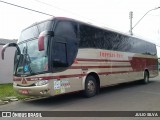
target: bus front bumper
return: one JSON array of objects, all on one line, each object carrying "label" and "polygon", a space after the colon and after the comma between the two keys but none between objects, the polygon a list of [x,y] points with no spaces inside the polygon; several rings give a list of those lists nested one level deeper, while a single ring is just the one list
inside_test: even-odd
[{"label": "bus front bumper", "polygon": [[13,88],[17,93],[25,95],[29,95],[32,96],[32,95],[36,96],[34,95],[39,96],[51,96],[50,93],[50,89],[48,85],[49,84],[45,85],[39,86],[26,87],[22,86],[24,87],[13,85]]}]

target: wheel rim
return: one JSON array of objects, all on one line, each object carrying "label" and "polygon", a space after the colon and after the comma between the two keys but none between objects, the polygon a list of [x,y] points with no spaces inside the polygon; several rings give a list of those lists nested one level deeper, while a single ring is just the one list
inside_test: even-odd
[{"label": "wheel rim", "polygon": [[149,79],[148,75],[146,75],[145,80],[148,84],[149,81]]},{"label": "wheel rim", "polygon": [[93,81],[91,79],[88,83],[87,88],[88,92],[93,93],[95,90],[95,85]]}]

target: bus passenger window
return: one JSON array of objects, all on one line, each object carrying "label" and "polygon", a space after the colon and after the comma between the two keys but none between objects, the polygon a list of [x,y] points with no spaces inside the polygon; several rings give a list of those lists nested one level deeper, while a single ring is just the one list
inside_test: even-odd
[{"label": "bus passenger window", "polygon": [[61,36],[71,38],[69,37],[73,38],[76,38],[76,30],[72,24],[71,22],[67,21],[62,21],[58,22],[55,32],[56,37],[57,36]]}]

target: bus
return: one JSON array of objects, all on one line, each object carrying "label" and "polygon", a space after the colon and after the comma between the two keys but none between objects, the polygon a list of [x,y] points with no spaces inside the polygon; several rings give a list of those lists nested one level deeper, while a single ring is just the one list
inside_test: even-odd
[{"label": "bus", "polygon": [[13,85],[14,90],[19,93],[28,95],[37,96],[52,96],[64,94],[78,91],[82,91],[86,97],[90,97],[94,96],[99,92],[100,88],[116,84],[138,80],[140,80],[146,84],[149,82],[149,78],[158,76],[158,61],[157,56],[156,45],[138,38],[112,30],[100,27],[76,20],[71,18],[61,17],[54,17],[47,20],[36,23],[28,27],[22,31],[17,43],[10,43],[3,46],[1,53],[2,59],[4,59],[4,52],[7,47],[16,47],[14,62]]}]

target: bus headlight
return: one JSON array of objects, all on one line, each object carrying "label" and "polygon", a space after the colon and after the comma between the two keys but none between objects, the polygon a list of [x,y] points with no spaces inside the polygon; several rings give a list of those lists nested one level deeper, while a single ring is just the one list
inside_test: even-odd
[{"label": "bus headlight", "polygon": [[48,80],[39,80],[41,81],[37,81],[35,84],[36,86],[40,86],[48,84]]},{"label": "bus headlight", "polygon": [[17,83],[13,82],[13,86],[17,86]]}]

